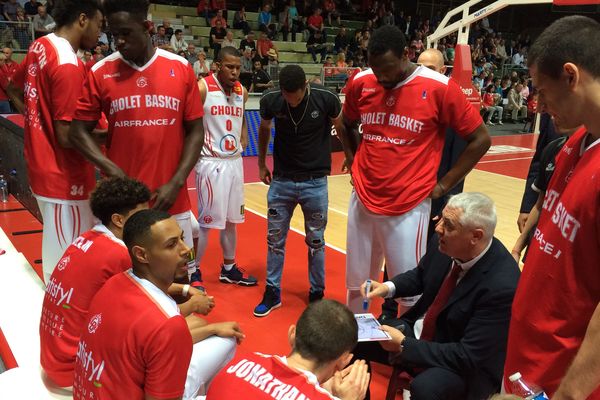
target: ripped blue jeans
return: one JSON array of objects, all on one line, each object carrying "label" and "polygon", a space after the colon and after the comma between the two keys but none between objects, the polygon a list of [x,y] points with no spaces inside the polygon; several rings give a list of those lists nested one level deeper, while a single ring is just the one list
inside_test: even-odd
[{"label": "ripped blue jeans", "polygon": [[285,244],[290,225],[290,221],[296,206],[300,205],[304,216],[306,237],[305,242],[308,247],[308,270],[311,292],[323,291],[325,286],[325,245],[324,232],[327,224],[328,194],[327,177],[319,178],[298,182],[285,178],[277,177],[271,181],[267,197],[268,207],[268,223],[267,242],[268,246],[267,263],[267,284],[280,289],[285,253]]}]

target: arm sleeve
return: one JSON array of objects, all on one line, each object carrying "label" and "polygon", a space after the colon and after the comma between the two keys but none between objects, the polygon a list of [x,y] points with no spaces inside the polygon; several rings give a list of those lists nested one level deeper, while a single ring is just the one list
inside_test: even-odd
[{"label": "arm sleeve", "polygon": [[[405,338],[403,351],[401,357],[402,361],[421,367],[440,367],[462,374],[480,367],[500,352],[505,351],[506,342],[507,340],[511,306],[515,291],[515,287],[507,287],[491,291],[478,302],[466,327],[462,339],[457,342],[439,343],[411,338]],[[499,268],[503,268],[507,265],[498,265]]]},{"label": "arm sleeve", "polygon": [[445,125],[452,127],[455,132],[463,138],[468,136],[480,126],[483,122],[478,110],[469,102],[459,86],[454,80],[450,79],[448,85],[442,104],[442,114],[445,121]]},{"label": "arm sleeve", "polygon": [[56,121],[66,121],[71,122],[74,118],[76,113],[77,99],[79,98],[85,78],[85,69],[81,66],[70,64],[64,64],[55,70],[52,75],[50,81],[52,97],[53,96],[51,108],[52,119]]},{"label": "arm sleeve", "polygon": [[201,98],[196,78],[192,67],[188,64],[185,70],[187,76],[187,80],[188,90],[186,91],[186,95],[184,109],[184,120],[187,121],[195,120],[204,116],[204,110],[202,105]]},{"label": "arm sleeve", "polygon": [[335,93],[331,92],[331,99],[327,102],[328,110],[329,115],[328,116],[329,118],[334,119],[338,117],[340,115],[342,107],[341,102],[339,98]]},{"label": "arm sleeve", "polygon": [[346,94],[345,101],[343,107],[343,111],[346,117],[351,121],[355,121],[360,119],[360,115],[357,103],[358,99],[356,95],[356,74],[352,79],[348,81],[346,88]]},{"label": "arm sleeve", "polygon": [[[264,94],[260,100],[260,114],[261,118],[265,120],[269,120],[273,119],[274,116],[272,112],[272,104],[269,104],[269,97],[273,97],[274,95],[270,94],[267,98]],[[254,80],[255,85],[256,84],[256,80]]]},{"label": "arm sleeve", "polygon": [[144,357],[146,365],[144,392],[156,398],[174,398],[183,396],[188,367],[192,352],[192,339],[185,321],[182,316],[175,316],[166,321],[156,332],[148,344]]},{"label": "arm sleeve", "polygon": [[82,92],[77,103],[75,115],[75,119],[87,121],[96,121],[101,118],[102,108],[102,101],[94,72],[90,70],[89,72]]}]

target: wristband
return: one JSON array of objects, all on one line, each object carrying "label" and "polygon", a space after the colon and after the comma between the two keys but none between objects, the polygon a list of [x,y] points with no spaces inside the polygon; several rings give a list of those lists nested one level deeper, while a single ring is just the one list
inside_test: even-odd
[{"label": "wristband", "polygon": [[188,291],[189,293],[190,286],[189,284],[185,284],[182,289],[182,296],[187,297],[188,295]]}]

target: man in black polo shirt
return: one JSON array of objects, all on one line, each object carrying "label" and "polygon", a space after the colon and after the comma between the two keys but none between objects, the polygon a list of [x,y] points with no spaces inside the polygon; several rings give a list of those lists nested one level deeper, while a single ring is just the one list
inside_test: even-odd
[{"label": "man in black polo shirt", "polygon": [[[309,249],[309,273],[310,285],[309,302],[323,298],[325,279],[325,246],[324,233],[327,222],[328,200],[327,177],[331,169],[331,129],[332,123],[337,131],[344,129],[341,119],[341,104],[337,95],[318,84],[307,83],[304,71],[297,65],[287,65],[279,73],[280,89],[271,89],[264,94],[260,102],[261,123],[259,129],[259,172],[261,180],[270,186],[268,193],[268,243],[266,288],[262,301],[254,310],[254,315],[260,317],[268,315],[271,310],[281,306],[280,286],[285,252],[285,245],[291,217],[296,206],[300,204],[304,215],[306,234],[306,243]],[[273,176],[266,165],[265,160],[271,131],[271,120],[275,119],[275,134],[273,155],[274,161]]]}]

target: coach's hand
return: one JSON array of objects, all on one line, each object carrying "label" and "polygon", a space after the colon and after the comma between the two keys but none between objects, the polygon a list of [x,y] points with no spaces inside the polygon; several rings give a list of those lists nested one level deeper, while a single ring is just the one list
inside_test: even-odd
[{"label": "coach's hand", "polygon": [[366,282],[363,283],[360,288],[360,292],[363,298],[374,299],[372,298],[380,297],[384,298],[388,294],[389,290],[388,286],[382,283],[372,280],[371,283],[371,288],[368,294],[366,292]]},{"label": "coach's hand", "polygon": [[153,208],[159,210],[168,211],[175,202],[180,190],[180,186],[172,182],[169,182],[162,186],[159,187],[153,195],[151,199],[154,203]]},{"label": "coach's hand", "polygon": [[262,182],[268,185],[270,184],[272,180],[272,176],[270,171],[266,165],[262,166],[259,166],[259,176]]}]

